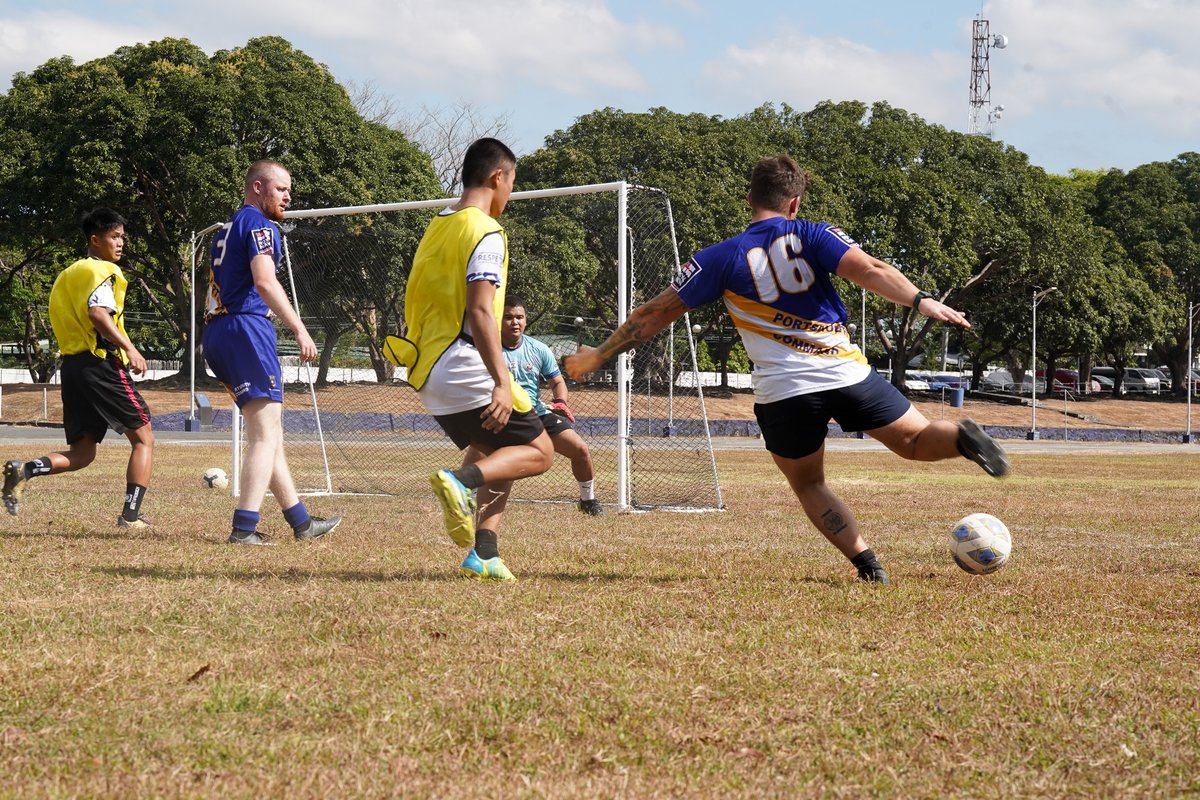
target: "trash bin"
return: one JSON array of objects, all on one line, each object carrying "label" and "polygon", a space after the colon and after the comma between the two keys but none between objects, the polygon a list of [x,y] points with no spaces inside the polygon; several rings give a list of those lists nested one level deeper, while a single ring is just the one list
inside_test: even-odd
[{"label": "trash bin", "polygon": [[963,406],[965,394],[965,387],[957,387],[950,390],[950,403],[951,407],[960,408]]}]

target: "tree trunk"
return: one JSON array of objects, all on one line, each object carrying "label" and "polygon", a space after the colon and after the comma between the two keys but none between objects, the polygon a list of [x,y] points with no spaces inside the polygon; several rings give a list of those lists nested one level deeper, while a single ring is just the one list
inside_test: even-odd
[{"label": "tree trunk", "polygon": [[328,384],[328,374],[334,352],[342,334],[340,330],[326,326],[324,341],[320,355],[316,385],[322,388]]}]

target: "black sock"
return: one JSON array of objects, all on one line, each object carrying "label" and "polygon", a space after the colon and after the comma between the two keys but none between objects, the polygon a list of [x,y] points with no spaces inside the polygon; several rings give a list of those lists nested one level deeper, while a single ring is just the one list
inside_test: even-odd
[{"label": "black sock", "polygon": [[472,463],[464,466],[457,470],[452,471],[456,478],[468,489],[476,489],[484,485],[485,481],[478,466]]},{"label": "black sock", "polygon": [[475,533],[475,552],[479,558],[485,560],[499,556],[498,547],[498,538],[496,532],[488,529],[477,529]]},{"label": "black sock", "polygon": [[49,457],[43,457],[29,461],[24,464],[24,475],[27,480],[33,477],[48,474],[52,471],[52,466]]},{"label": "black sock", "polygon": [[860,571],[878,568],[882,567],[873,551],[869,548],[850,558],[850,562]]},{"label": "black sock", "polygon": [[130,482],[127,486],[125,499],[122,516],[127,522],[133,522],[138,519],[140,508],[146,492],[147,487]]}]

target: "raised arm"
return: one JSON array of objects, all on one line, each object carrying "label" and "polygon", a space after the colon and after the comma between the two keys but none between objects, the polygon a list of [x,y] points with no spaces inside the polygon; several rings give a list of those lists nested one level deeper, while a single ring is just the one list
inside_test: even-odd
[{"label": "raised arm", "polygon": [[688,309],[673,287],[668,287],[657,296],[636,308],[625,322],[597,348],[581,347],[576,354],[566,357],[563,362],[564,370],[572,379],[579,381],[619,354],[623,353],[652,338],[668,325],[685,314]]},{"label": "raised arm", "polygon": [[838,264],[837,274],[842,277],[892,302],[909,307],[930,318],[967,328],[971,327],[965,316],[956,310],[923,293],[895,267],[871,256],[858,247],[853,247],[844,254]]}]

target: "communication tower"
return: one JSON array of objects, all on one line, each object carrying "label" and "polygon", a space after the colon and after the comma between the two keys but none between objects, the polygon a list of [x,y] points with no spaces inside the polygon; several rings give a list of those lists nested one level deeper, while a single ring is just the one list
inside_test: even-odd
[{"label": "communication tower", "polygon": [[1001,117],[1005,107],[1001,104],[991,107],[990,48],[1003,49],[1008,46],[1008,36],[990,34],[990,22],[982,17],[982,13],[973,21],[968,134],[975,135],[992,136],[995,124]]}]

